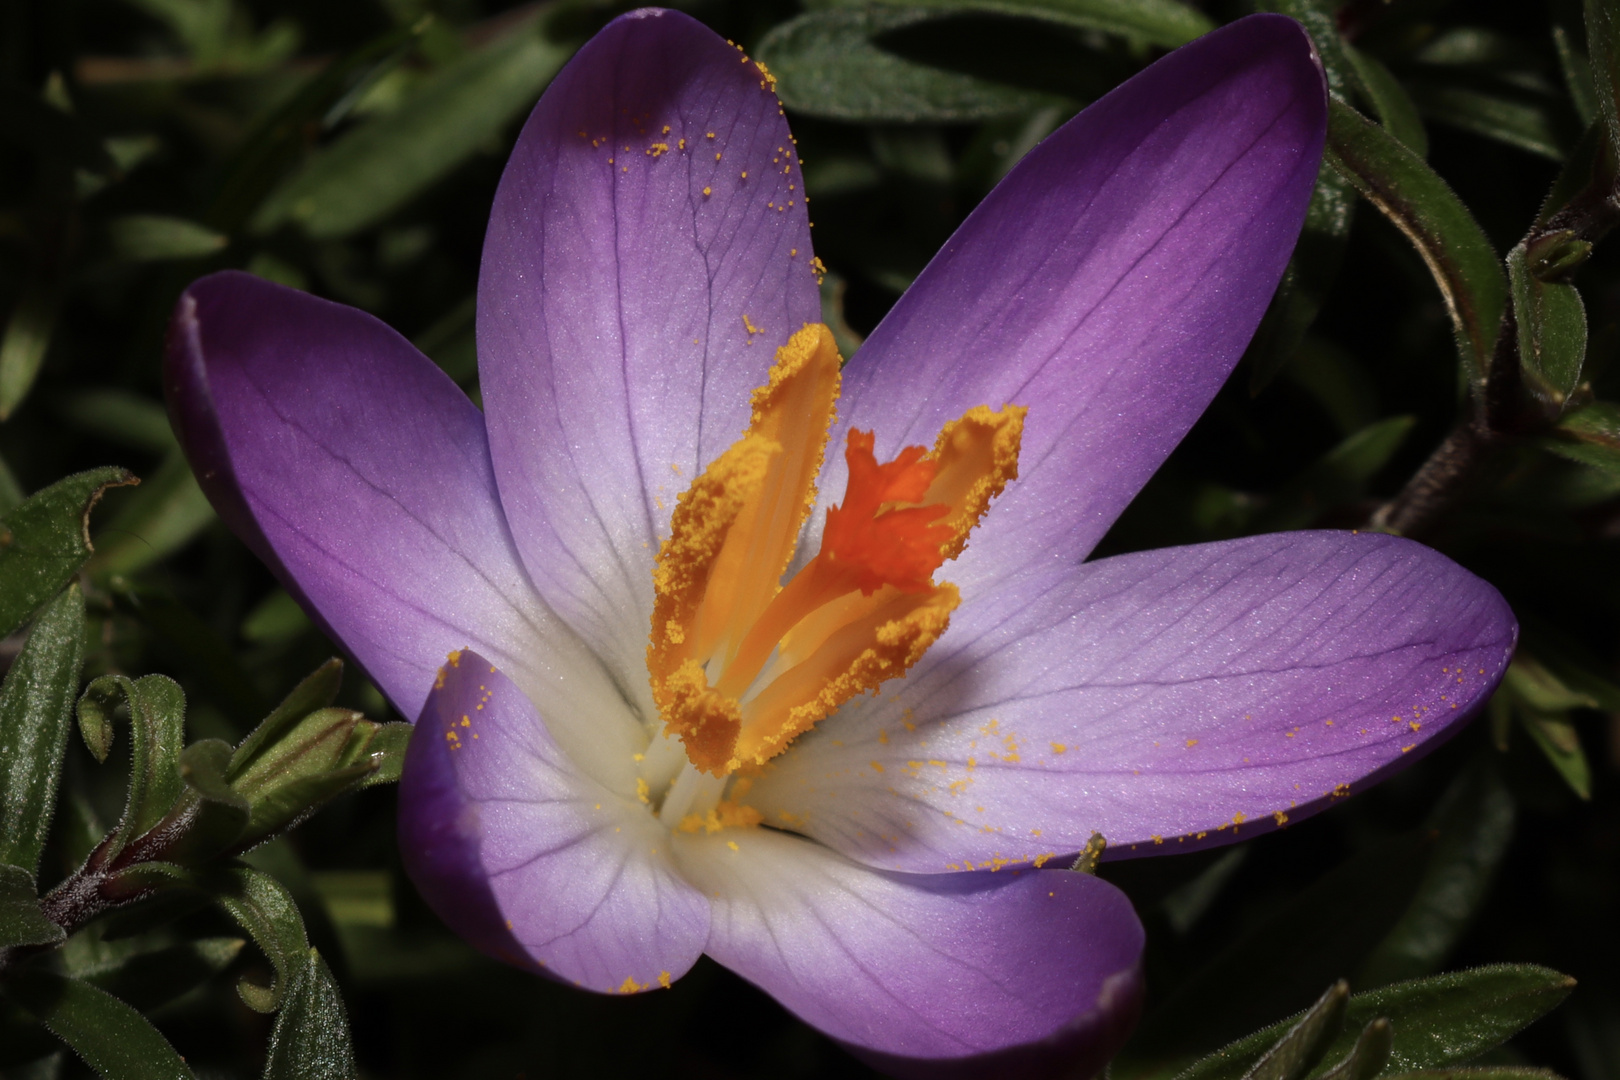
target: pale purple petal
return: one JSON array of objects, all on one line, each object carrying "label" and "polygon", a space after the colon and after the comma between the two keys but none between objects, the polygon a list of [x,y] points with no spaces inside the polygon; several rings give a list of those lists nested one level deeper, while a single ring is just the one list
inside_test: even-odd
[{"label": "pale purple petal", "polygon": [[406,868],[430,904],[452,927],[493,956],[542,970],[561,980],[605,993],[654,988],[683,974],[701,953],[709,929],[708,901],[673,870],[668,834],[637,796],[619,796],[578,772],[549,736],[545,723],[522,691],[484,659],[469,650],[443,669],[409,747],[400,793],[400,845]]},{"label": "pale purple petal", "polygon": [[599,665],[539,599],[519,561],[497,498],[481,415],[449,378],[394,331],[368,314],[236,272],[224,272],[193,283],[178,304],[169,336],[166,382],[174,422],[195,473],[223,517],[378,684],[404,716],[414,720],[448,651],[471,645],[495,659],[556,715],[595,721],[574,740],[589,748],[582,757],[620,790],[634,790],[628,762],[643,735]]},{"label": "pale purple petal", "polygon": [[478,296],[480,371],[497,477],[520,551],[541,593],[615,670],[628,692],[646,701],[645,651],[652,598],[651,568],[677,498],[701,467],[738,437],[749,420],[749,390],[763,382],[776,348],[805,323],[820,318],[796,149],[766,75],[742,53],[684,14],[648,10],[620,17],[591,40],[553,82],[525,127],[498,189],[485,246]]},{"label": "pale purple petal", "polygon": [[[874,429],[880,459],[909,444],[931,445],[942,425],[975,405],[1028,405],[1019,480],[1007,488],[947,576],[967,589],[1033,565],[1071,564],[1083,558],[1208,404],[1244,350],[1275,288],[1299,231],[1317,171],[1325,126],[1326,89],[1311,43],[1297,22],[1262,14],[1233,23],[1168,55],[1088,108],[1027,155],[966,221],[862,347],[846,369],[840,428]],[[841,498],[845,477],[842,455],[830,454],[821,489],[823,505]]]},{"label": "pale purple petal", "polygon": [[847,706],[798,742],[754,788],[749,800],[772,822],[787,825],[866,863],[918,872],[992,865],[1072,852],[1101,832],[1114,856],[1150,854],[1227,842],[1298,819],[1410,762],[1453,733],[1496,686],[1513,651],[1517,624],[1497,591],[1444,557],[1413,542],[1380,534],[1299,532],[1114,557],[1064,572],[1030,574],[960,607],[948,632],[909,676]]},{"label": "pale purple petal", "polygon": [[708,954],[765,990],[798,1016],[893,1074],[922,1076],[1003,1075],[1031,1078],[1052,1075],[1062,1062],[1065,1075],[1089,1076],[1117,1050],[1134,1022],[1139,1004],[1142,929],[1125,895],[1097,878],[1064,870],[942,875],[886,874],[862,867],[802,838],[755,828],[676,837],[681,869],[713,899]]}]

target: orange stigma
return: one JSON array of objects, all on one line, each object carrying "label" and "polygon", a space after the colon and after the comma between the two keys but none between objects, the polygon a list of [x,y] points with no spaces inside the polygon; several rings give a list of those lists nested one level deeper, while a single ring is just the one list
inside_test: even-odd
[{"label": "orange stigma", "polygon": [[876,460],[874,432],[850,431],[845,452],[849,475],[843,501],[827,511],[820,551],[782,585],[810,507],[839,391],[839,356],[827,327],[809,324],[779,350],[767,384],[754,392],[750,427],[736,443],[712,462],[680,498],[654,571],[656,599],[647,658],[652,690],[667,732],[680,738],[693,767],[717,777],[762,764],[847,700],[905,673],[943,633],[959,598],[954,586],[933,581],[934,571],[961,552],[973,527],[1008,481],[1015,478],[1025,408],[979,406],[944,427],[932,451],[910,445],[887,463]]}]

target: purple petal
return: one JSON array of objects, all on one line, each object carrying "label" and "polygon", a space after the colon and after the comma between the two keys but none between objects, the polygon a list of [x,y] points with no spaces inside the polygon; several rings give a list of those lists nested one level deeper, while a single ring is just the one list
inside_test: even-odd
[{"label": "purple petal", "polygon": [[[874,429],[880,459],[908,444],[931,445],[942,425],[975,405],[1014,402],[1029,406],[1018,479],[999,499],[960,560],[944,574],[965,589],[1029,566],[1079,562],[1200,415],[1239,358],[1269,301],[1297,237],[1318,167],[1325,126],[1325,84],[1309,39],[1296,22],[1261,14],[1238,21],[1172,53],[1095,103],[1033,150],[972,214],[859,351],[846,370],[838,441],[844,428]],[[832,454],[821,487],[823,506],[841,498],[846,476],[841,455]]]},{"label": "purple petal", "polygon": [[577,771],[547,733],[547,727],[523,692],[483,658],[468,650],[443,669],[409,746],[399,799],[400,845],[406,868],[431,906],[458,932],[489,954],[601,992],[628,992],[666,984],[689,969],[703,949],[709,922],[708,902],[671,867],[668,833],[637,797],[614,794]]},{"label": "purple petal", "polygon": [[801,838],[756,828],[677,838],[680,866],[713,900],[708,953],[769,993],[801,1018],[896,1075],[1014,1075],[1027,1078],[1056,1074],[1090,1076],[1117,1050],[1134,1022],[1139,1002],[1142,929],[1125,895],[1096,877],[1064,871],[1028,871],[997,874],[904,875],[875,872]]},{"label": "purple petal", "polygon": [[749,416],[749,392],[763,380],[776,348],[820,312],[797,156],[768,77],[737,50],[684,14],[646,9],[617,19],[587,44],[553,82],[525,127],[498,189],[484,251],[478,298],[480,368],[496,474],[522,555],[541,593],[643,699],[652,564],[676,500],[700,468],[741,434]]},{"label": "purple petal", "polygon": [[794,746],[754,788],[749,800],[767,816],[869,864],[923,872],[989,866],[1074,851],[1099,831],[1116,857],[1229,842],[1301,818],[1421,756],[1459,728],[1498,683],[1516,643],[1515,618],[1495,589],[1442,556],[1413,542],[1378,534],[1300,532],[1119,556],[1067,571],[1029,574],[958,609],[952,626],[913,672],[878,698],[853,702]]},{"label": "purple petal", "polygon": [[390,328],[365,313],[233,271],[194,282],[179,302],[169,335],[166,380],[174,423],[199,480],[224,518],[370,675],[403,715],[414,720],[448,651],[472,644],[510,670],[554,715],[598,721],[575,741],[601,747],[588,759],[622,791],[635,789],[628,762],[639,729],[593,659],[546,608],[527,580],[498,502],[480,414],[448,377]]}]

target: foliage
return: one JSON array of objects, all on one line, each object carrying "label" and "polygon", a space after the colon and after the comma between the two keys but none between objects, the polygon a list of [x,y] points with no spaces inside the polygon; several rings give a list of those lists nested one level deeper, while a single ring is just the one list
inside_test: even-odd
[{"label": "foliage", "polygon": [[[588,997],[493,964],[450,935],[413,894],[394,853],[392,792],[408,731],[363,678],[343,679],[331,645],[215,518],[167,429],[158,374],[164,321],[181,287],[204,271],[233,266],[371,310],[410,338],[477,398],[472,311],[483,219],[518,122],[572,50],[621,8],[591,0],[399,0],[319,5],[296,0],[24,0],[0,26],[0,635],[0,1037],[0,1074],[33,1077],[605,1075],[858,1075],[862,1067],[743,982],[706,961],[672,990],[620,1001]],[[1138,1036],[1112,1068],[1118,1080],[1546,1080],[1620,1080],[1620,461],[1620,263],[1604,236],[1620,218],[1620,6],[1607,0],[1276,0],[1314,34],[1334,99],[1328,153],[1301,244],[1239,375],[1105,541],[1104,554],[1300,527],[1373,527],[1421,537],[1500,586],[1524,622],[1521,649],[1486,718],[1428,761],[1328,814],[1231,849],[1098,867],[1131,895],[1149,928],[1147,1011]],[[770,65],[806,160],[827,320],[851,352],[989,187],[1066,117],[1173,46],[1255,8],[1244,0],[694,0],[682,5]]]}]

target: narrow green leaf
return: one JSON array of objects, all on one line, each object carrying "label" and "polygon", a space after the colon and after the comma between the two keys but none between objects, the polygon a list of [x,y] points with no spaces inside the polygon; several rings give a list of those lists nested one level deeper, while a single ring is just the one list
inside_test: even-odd
[{"label": "narrow green leaf", "polygon": [[57,786],[72,722],[74,701],[77,697],[84,647],[84,601],[77,584],[69,586],[43,610],[0,688],[0,861],[36,873],[55,809]]},{"label": "narrow green leaf", "polygon": [[861,7],[809,13],[774,27],[759,44],[756,54],[777,78],[776,90],[785,104],[804,113],[848,120],[913,122],[921,120],[962,121],[1018,114],[1035,109],[1049,100],[1048,95],[917,62],[880,47],[875,39],[881,35],[915,27],[937,18],[937,13],[924,8]]},{"label": "narrow green leaf", "polygon": [[242,836],[250,817],[250,809],[246,800],[232,789],[225,777],[232,750],[230,745],[218,739],[204,739],[185,748],[179,759],[180,773],[189,790],[187,795],[170,815],[177,828],[178,837],[164,846],[162,858],[182,863],[196,862],[226,850]]},{"label": "narrow green leaf", "polygon": [[35,494],[0,518],[0,637],[18,628],[40,605],[58,592],[70,580],[93,551],[89,536],[89,513],[108,487],[139,483],[126,469],[109,467],[72,475]]},{"label": "narrow green leaf", "polygon": [[366,759],[376,765],[375,770],[365,777],[358,786],[363,789],[398,781],[402,771],[405,753],[415,725],[404,722],[392,722],[380,725],[365,749]]},{"label": "narrow green leaf", "polygon": [[251,983],[245,978],[239,982],[238,990],[244,1002],[257,1011],[269,1013],[279,1007],[289,987],[307,962],[309,947],[302,920],[290,894],[274,877],[243,864],[210,872],[198,879],[201,885],[253,939],[275,969],[275,982],[268,988]]},{"label": "narrow green leaf", "polygon": [[1398,79],[1375,57],[1347,45],[1343,47],[1346,57],[1358,75],[1363,95],[1387,131],[1420,158],[1427,155],[1428,138],[1416,105]]},{"label": "narrow green leaf", "polygon": [[193,1075],[168,1041],[135,1009],[97,987],[43,969],[29,968],[12,972],[4,981],[4,992],[65,1043],[105,1080],[194,1080]]},{"label": "narrow green leaf", "polygon": [[259,714],[266,709],[267,703],[236,653],[228,636],[223,635],[188,605],[180,602],[170,593],[161,588],[134,584],[126,577],[110,576],[101,582],[150,630],[171,645],[189,681],[194,681],[202,694],[233,715],[250,716]]},{"label": "narrow green leaf", "polygon": [[1608,132],[1610,147],[1620,147],[1620,14],[1612,0],[1586,0],[1584,7],[1591,78],[1598,111]]},{"label": "narrow green leaf", "polygon": [[102,543],[88,564],[88,572],[99,581],[120,574],[127,576],[158,562],[187,545],[216,518],[212,506],[202,492],[182,454],[177,450],[170,453],[152,476],[121,505],[102,531]]},{"label": "narrow green leaf", "polygon": [[343,665],[341,660],[332,657],[299,683],[287,696],[239,745],[233,753],[227,775],[234,782],[257,758],[260,753],[310,713],[330,706],[341,688]]},{"label": "narrow green leaf", "polygon": [[40,95],[8,81],[0,85],[0,138],[29,150],[96,173],[106,174],[114,171],[116,165],[102,140],[73,115],[42,99]]},{"label": "narrow green leaf", "polygon": [[1319,173],[1307,212],[1304,228],[1278,288],[1246,355],[1250,363],[1249,392],[1257,395],[1295,356],[1338,275],[1354,214],[1355,201],[1350,183],[1338,174],[1326,168]]},{"label": "narrow green leaf", "polygon": [[1314,1005],[1266,1051],[1244,1075],[1243,1080],[1298,1080],[1310,1071],[1323,1056],[1343,1027],[1345,1010],[1349,997],[1348,985],[1341,980],[1330,987]]},{"label": "narrow green leaf", "polygon": [[1577,730],[1566,714],[1544,713],[1522,707],[1518,712],[1519,719],[1532,740],[1574,793],[1581,799],[1587,801],[1591,799],[1591,768],[1580,742]]},{"label": "narrow green leaf", "polygon": [[179,766],[185,723],[185,695],[177,683],[162,675],[147,675],[136,680],[109,674],[92,681],[78,703],[78,718],[87,745],[100,760],[105,760],[112,743],[113,721],[120,705],[125,708],[131,725],[132,765],[123,818],[102,852],[103,861],[111,861],[132,839],[141,836],[165,818],[186,790]]},{"label": "narrow green leaf", "polygon": [[345,1008],[340,991],[325,962],[316,950],[310,948],[304,963],[291,983],[271,1035],[263,1080],[354,1080],[357,1076]]},{"label": "narrow green leaf", "polygon": [[1542,443],[1546,448],[1569,458],[1597,467],[1620,471],[1620,404],[1599,401],[1591,403],[1566,415],[1560,423],[1553,436]]},{"label": "narrow green leaf", "polygon": [[1479,760],[1452,785],[1428,824],[1438,836],[1416,896],[1398,923],[1364,962],[1356,984],[1373,987],[1430,974],[1442,965],[1489,894],[1489,886],[1512,838],[1516,814],[1514,799],[1488,759]]},{"label": "narrow green leaf", "polygon": [[546,20],[538,19],[436,74],[397,110],[362,124],[321,150],[267,198],[250,224],[256,232],[265,233],[292,222],[313,238],[345,237],[376,224],[432,185],[501,134],[506,125],[534,104],[541,90],[572,53],[573,44],[552,39],[542,30]]},{"label": "narrow green leaf", "polygon": [[143,1011],[156,1009],[194,989],[229,967],[240,955],[246,943],[244,939],[236,937],[212,937],[181,942],[167,947],[123,952],[115,961],[82,968],[71,968],[68,974],[92,984]]},{"label": "narrow green leaf", "polygon": [[[1391,1021],[1394,1037],[1388,1069],[1400,1071],[1438,1068],[1470,1060],[1494,1048],[1557,1006],[1574,988],[1574,980],[1553,970],[1532,965],[1494,965],[1407,982],[1351,997],[1344,1014],[1348,1028],[1329,1050],[1329,1057],[1349,1054],[1357,1031],[1380,1016]],[[1287,1020],[1246,1037],[1201,1060],[1179,1074],[1178,1080],[1239,1080],[1296,1021]]]},{"label": "narrow green leaf", "polygon": [[1327,160],[1408,237],[1431,271],[1452,319],[1460,356],[1474,386],[1482,385],[1499,328],[1507,290],[1503,272],[1490,243],[1470,212],[1437,174],[1392,135],[1345,106],[1331,102]]},{"label": "narrow green leaf", "polygon": [[1337,4],[1330,0],[1272,0],[1261,8],[1286,15],[1303,24],[1314,44],[1326,78],[1330,96],[1348,105],[1353,95],[1361,91],[1358,72],[1346,54],[1346,46],[1339,32],[1336,14]]},{"label": "narrow green leaf", "polygon": [[26,494],[11,469],[1,457],[0,460],[0,518],[25,501]]},{"label": "narrow green leaf", "polygon": [[[1023,17],[1124,36],[1147,44],[1170,48],[1184,44],[1214,29],[1215,24],[1201,12],[1175,0],[903,0],[905,6],[948,13],[983,13]],[[870,6],[867,0],[823,0],[805,5],[811,10]]]},{"label": "narrow green leaf", "polygon": [[1587,344],[1587,327],[1583,303],[1577,290],[1571,285],[1540,280],[1528,266],[1525,244],[1519,244],[1509,254],[1507,262],[1516,318],[1520,361],[1528,390],[1555,412],[1560,411],[1580,383]]},{"label": "narrow green leaf", "polygon": [[1319,519],[1324,512],[1355,501],[1363,495],[1368,484],[1389,462],[1405,441],[1417,419],[1411,416],[1396,416],[1375,422],[1347,437],[1277,494],[1271,505],[1255,519],[1255,528],[1266,530],[1284,530],[1302,528]]},{"label": "narrow green leaf", "polygon": [[1554,112],[1553,102],[1529,96],[1512,97],[1464,85],[1421,79],[1410,82],[1411,98],[1421,112],[1433,120],[1489,138],[1556,162],[1565,160],[1578,132],[1569,131]]},{"label": "narrow green leaf", "polygon": [[1368,1023],[1362,1031],[1350,1053],[1343,1061],[1321,1074],[1319,1080],[1370,1080],[1380,1072],[1388,1060],[1393,1046],[1393,1032],[1388,1019],[1379,1018]]},{"label": "narrow green leaf", "polygon": [[40,370],[54,330],[61,299],[57,288],[42,280],[37,280],[24,291],[5,328],[4,336],[0,340],[0,422],[8,419],[31,390]]},{"label": "narrow green leaf", "polygon": [[131,214],[112,219],[108,224],[108,238],[113,254],[120,259],[133,262],[168,261],[202,258],[222,251],[228,244],[228,237],[197,223],[181,218],[150,214]]},{"label": "narrow green leaf", "polygon": [[159,402],[135,393],[105,388],[82,390],[60,404],[61,412],[76,426],[101,438],[147,452],[165,453],[175,448],[177,444],[163,405]]},{"label": "narrow green leaf", "polygon": [[1577,48],[1570,32],[1565,26],[1555,24],[1552,29],[1553,40],[1569,96],[1582,125],[1588,127],[1601,120],[1590,62],[1587,56]]},{"label": "narrow green leaf", "polygon": [[1577,708],[1598,708],[1599,702],[1588,694],[1570,687],[1560,678],[1526,651],[1521,651],[1512,661],[1504,679],[1504,684],[1516,700],[1533,709],[1544,712],[1562,712]]},{"label": "narrow green leaf", "polygon": [[1512,1066],[1482,1066],[1445,1069],[1416,1070],[1386,1075],[1385,1080],[1565,1080],[1562,1076],[1550,1069]]},{"label": "narrow green leaf", "polygon": [[10,947],[53,944],[63,941],[64,931],[44,915],[39,902],[32,873],[29,869],[13,865],[0,865],[0,954]]}]

